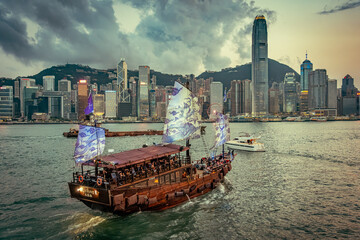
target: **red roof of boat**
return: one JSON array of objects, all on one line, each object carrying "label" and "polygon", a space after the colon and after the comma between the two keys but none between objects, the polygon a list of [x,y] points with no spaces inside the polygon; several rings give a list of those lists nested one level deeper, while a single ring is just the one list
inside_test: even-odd
[{"label": "red roof of boat", "polygon": [[[152,146],[135,149],[117,153],[111,155],[103,156],[101,160],[104,162],[110,163],[117,166],[115,168],[123,167],[127,165],[131,165],[139,163],[145,161],[155,159],[185,151],[189,149],[188,147],[172,144],[168,144],[166,145]],[[110,167],[112,166],[107,166],[103,165],[102,167]],[[94,165],[92,161],[89,165]]]}]

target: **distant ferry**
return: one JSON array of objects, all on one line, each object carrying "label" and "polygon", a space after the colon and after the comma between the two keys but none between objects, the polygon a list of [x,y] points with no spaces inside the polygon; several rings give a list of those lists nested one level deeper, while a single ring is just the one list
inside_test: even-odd
[{"label": "distant ferry", "polygon": [[319,116],[321,117],[312,117],[311,116],[310,121],[325,122],[327,121],[327,117],[323,116]]}]

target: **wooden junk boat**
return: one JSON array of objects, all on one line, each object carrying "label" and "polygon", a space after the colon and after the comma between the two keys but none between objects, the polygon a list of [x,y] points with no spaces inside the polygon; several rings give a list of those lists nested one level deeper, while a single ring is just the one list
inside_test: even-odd
[{"label": "wooden junk boat", "polygon": [[[72,199],[76,198],[89,207],[119,214],[125,214],[138,211],[153,210],[162,210],[176,206],[187,201],[192,198],[202,195],[212,190],[224,181],[224,177],[231,169],[232,154],[223,152],[216,157],[193,160],[190,155],[189,140],[186,147],[171,143],[179,139],[188,139],[200,132],[198,107],[197,98],[193,96],[189,90],[175,82],[172,98],[169,103],[167,119],[166,118],[162,144],[130,150],[105,156],[98,156],[105,148],[105,134],[103,129],[80,125],[80,132],[75,151],[74,157],[77,164],[81,166],[78,171],[74,172],[72,181],[68,183]],[[215,146],[223,145],[229,138],[228,119],[220,113],[218,123],[223,126],[216,128],[217,134]],[[172,101],[181,102],[186,111],[178,110],[175,114]],[[187,121],[180,128],[174,127],[179,124],[178,117],[185,115]],[[186,94],[191,96],[191,100],[185,103],[182,99]],[[186,108],[190,106],[190,110]]]}]

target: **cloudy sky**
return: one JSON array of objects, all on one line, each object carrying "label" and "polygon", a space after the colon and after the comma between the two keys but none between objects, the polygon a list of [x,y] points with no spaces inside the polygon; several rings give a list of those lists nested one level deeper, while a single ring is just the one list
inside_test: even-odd
[{"label": "cloudy sky", "polygon": [[268,27],[269,57],[289,65],[299,72],[300,64],[305,58],[306,51],[315,68],[326,68],[330,78],[338,79],[338,84],[347,73],[355,78],[356,85],[360,88],[360,0],[304,0],[300,1],[278,0],[257,0],[253,1],[237,0],[108,0],[0,0],[0,77],[15,77],[35,74],[47,67],[67,63],[78,63],[104,69],[113,68],[121,58],[125,58],[130,69],[135,69],[140,65],[148,65],[153,69],[167,73],[198,74],[205,70],[217,70],[250,62],[251,56],[251,39],[252,23],[256,15],[262,14],[266,16]]}]

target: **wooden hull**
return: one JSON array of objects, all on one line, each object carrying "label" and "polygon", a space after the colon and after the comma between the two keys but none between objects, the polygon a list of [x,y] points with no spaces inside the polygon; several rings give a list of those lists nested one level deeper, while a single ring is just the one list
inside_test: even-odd
[{"label": "wooden hull", "polygon": [[[217,187],[220,183],[224,181],[224,177],[231,169],[231,163],[226,163],[218,170],[205,175],[199,174],[195,174],[190,178],[177,182],[166,184],[160,184],[138,188],[135,185],[115,187],[110,190],[94,188],[86,187],[86,189],[78,183],[69,183],[70,192],[72,197],[84,202],[87,206],[92,208],[115,213],[116,214],[128,214],[139,211],[153,211],[164,210],[181,204],[188,201],[192,198],[198,197],[211,191]],[[81,193],[79,188],[83,188]]]}]

